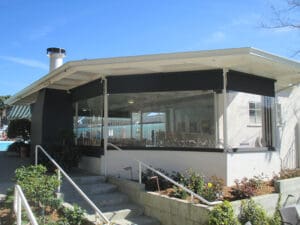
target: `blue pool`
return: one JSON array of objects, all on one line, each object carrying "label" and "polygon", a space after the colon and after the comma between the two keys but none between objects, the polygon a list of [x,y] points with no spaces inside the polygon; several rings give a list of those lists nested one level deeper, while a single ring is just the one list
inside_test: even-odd
[{"label": "blue pool", "polygon": [[0,141],[0,151],[6,151],[9,145],[13,143],[13,141]]}]

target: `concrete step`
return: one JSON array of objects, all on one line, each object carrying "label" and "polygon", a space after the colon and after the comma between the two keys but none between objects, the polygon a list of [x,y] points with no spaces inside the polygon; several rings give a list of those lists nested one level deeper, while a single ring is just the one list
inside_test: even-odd
[{"label": "concrete step", "polygon": [[144,210],[143,207],[134,204],[130,204],[121,204],[114,206],[109,206],[101,208],[102,211],[106,217],[110,220],[118,220],[127,218],[136,217],[143,215]]},{"label": "concrete step", "polygon": [[[122,204],[128,203],[129,198],[128,197],[127,195],[117,192],[113,193],[102,194],[90,196],[90,198],[94,203],[100,210],[104,207]],[[94,213],[89,204],[80,196],[79,196],[75,198],[65,199],[65,202],[72,204],[76,204],[80,206],[80,207],[84,209],[89,213]]]},{"label": "concrete step", "polygon": [[[100,208],[100,209],[107,218],[111,221],[119,220],[123,219],[127,219],[129,218],[142,216],[143,212],[143,207],[138,206],[134,204],[129,204],[121,204],[120,205],[104,207]],[[87,212],[87,218],[91,221],[96,221],[96,218],[94,212]]]},{"label": "concrete step", "polygon": [[[117,186],[112,184],[106,183],[93,183],[89,184],[78,184],[78,185],[82,190],[82,191],[90,197],[91,197],[94,195],[107,193],[111,193],[117,191]],[[67,185],[62,185],[62,189],[61,190],[63,194],[64,192],[64,198],[66,199],[75,198],[80,195],[79,194],[71,184]]]},{"label": "concrete step", "polygon": [[137,216],[139,217],[134,217],[126,219],[114,220],[113,219],[114,224],[119,225],[160,225],[159,221],[153,218],[148,217],[144,216]]},{"label": "concrete step", "polygon": [[[100,176],[94,175],[96,176],[79,176],[71,177],[73,180],[77,185],[86,184],[100,183],[104,183],[106,182],[106,178],[107,177],[103,176],[98,175]],[[70,182],[66,181],[63,180],[64,183],[68,183]]]}]

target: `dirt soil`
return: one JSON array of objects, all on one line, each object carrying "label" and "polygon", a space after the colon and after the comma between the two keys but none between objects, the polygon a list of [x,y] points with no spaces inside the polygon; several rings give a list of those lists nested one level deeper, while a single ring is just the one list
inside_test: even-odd
[{"label": "dirt soil", "polygon": [[[263,182],[262,186],[254,192],[254,196],[258,196],[268,194],[275,193],[275,189],[271,181],[267,181],[269,182]],[[237,200],[231,193],[233,189],[236,186],[226,187],[226,185],[223,189],[223,192],[224,200],[232,201]]]},{"label": "dirt soil", "polygon": [[[255,191],[254,196],[258,196],[268,194],[275,193],[275,189],[272,183],[272,182],[267,181],[269,182],[263,182],[262,186],[258,189]],[[227,187],[226,185],[223,189],[223,200],[225,200],[232,201],[237,200],[231,193],[233,189],[236,186]],[[168,189],[160,191],[159,193],[162,195],[166,195],[170,197],[171,197],[174,192],[174,189],[172,188],[168,188]],[[194,203],[199,203],[198,199],[194,199]],[[190,195],[186,200],[190,201],[191,199]]]}]

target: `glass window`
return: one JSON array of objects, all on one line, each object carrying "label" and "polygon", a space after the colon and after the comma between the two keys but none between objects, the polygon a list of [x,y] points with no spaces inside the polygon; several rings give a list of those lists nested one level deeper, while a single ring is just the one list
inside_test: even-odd
[{"label": "glass window", "polygon": [[228,104],[227,108],[228,124],[228,143],[231,148],[251,148],[268,147],[272,147],[273,143],[272,137],[273,127],[273,122],[272,113],[274,105],[274,98],[265,96],[241,92],[230,91],[228,94]]},{"label": "glass window", "polygon": [[75,138],[77,145],[94,145],[98,146],[101,145],[102,136],[103,112],[103,96],[98,96],[96,97],[87,99],[79,101],[74,104],[74,128]]},{"label": "glass window", "polygon": [[249,102],[249,122],[253,124],[261,124],[262,122],[262,116],[261,112],[262,108],[261,106],[261,102],[260,101],[258,102]]},{"label": "glass window", "polygon": [[215,147],[214,97],[212,92],[202,91],[182,91],[180,92],[163,92],[131,94],[113,94],[109,95],[109,125],[108,129],[109,137],[109,142],[113,143],[122,147],[128,146],[145,147]]}]

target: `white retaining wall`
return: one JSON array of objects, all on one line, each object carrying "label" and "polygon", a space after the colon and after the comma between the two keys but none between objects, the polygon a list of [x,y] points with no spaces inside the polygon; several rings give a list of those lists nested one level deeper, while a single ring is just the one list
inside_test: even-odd
[{"label": "white retaining wall", "polygon": [[130,170],[124,170],[124,168],[132,166],[133,172],[133,176],[136,180],[138,176],[138,163],[133,160],[134,158],[140,160],[149,165],[155,168],[160,168],[170,173],[173,171],[183,172],[184,171],[191,168],[195,171],[202,173],[208,176],[212,176],[215,175],[225,180],[226,180],[226,154],[222,153],[208,152],[175,151],[166,151],[136,150],[127,150],[122,152],[118,151],[108,151],[108,160],[107,158],[108,169],[107,167],[108,174],[123,177],[130,178]]},{"label": "white retaining wall", "polygon": [[[173,151],[129,150],[121,152],[119,151],[108,151],[107,165],[108,163],[107,171],[109,175],[125,178],[131,178],[131,167],[132,169],[133,180],[138,178],[138,163],[133,159],[138,159],[155,168],[160,168],[170,173],[173,171],[183,172],[190,168],[209,177],[215,175],[223,179],[226,185],[233,185],[235,179],[240,179],[246,176],[250,178],[257,175],[263,174],[271,178],[274,174],[279,172],[280,168],[280,163],[279,154],[275,152],[264,151],[260,152],[247,152],[227,153],[205,152]],[[103,167],[104,156],[101,159]]]}]

